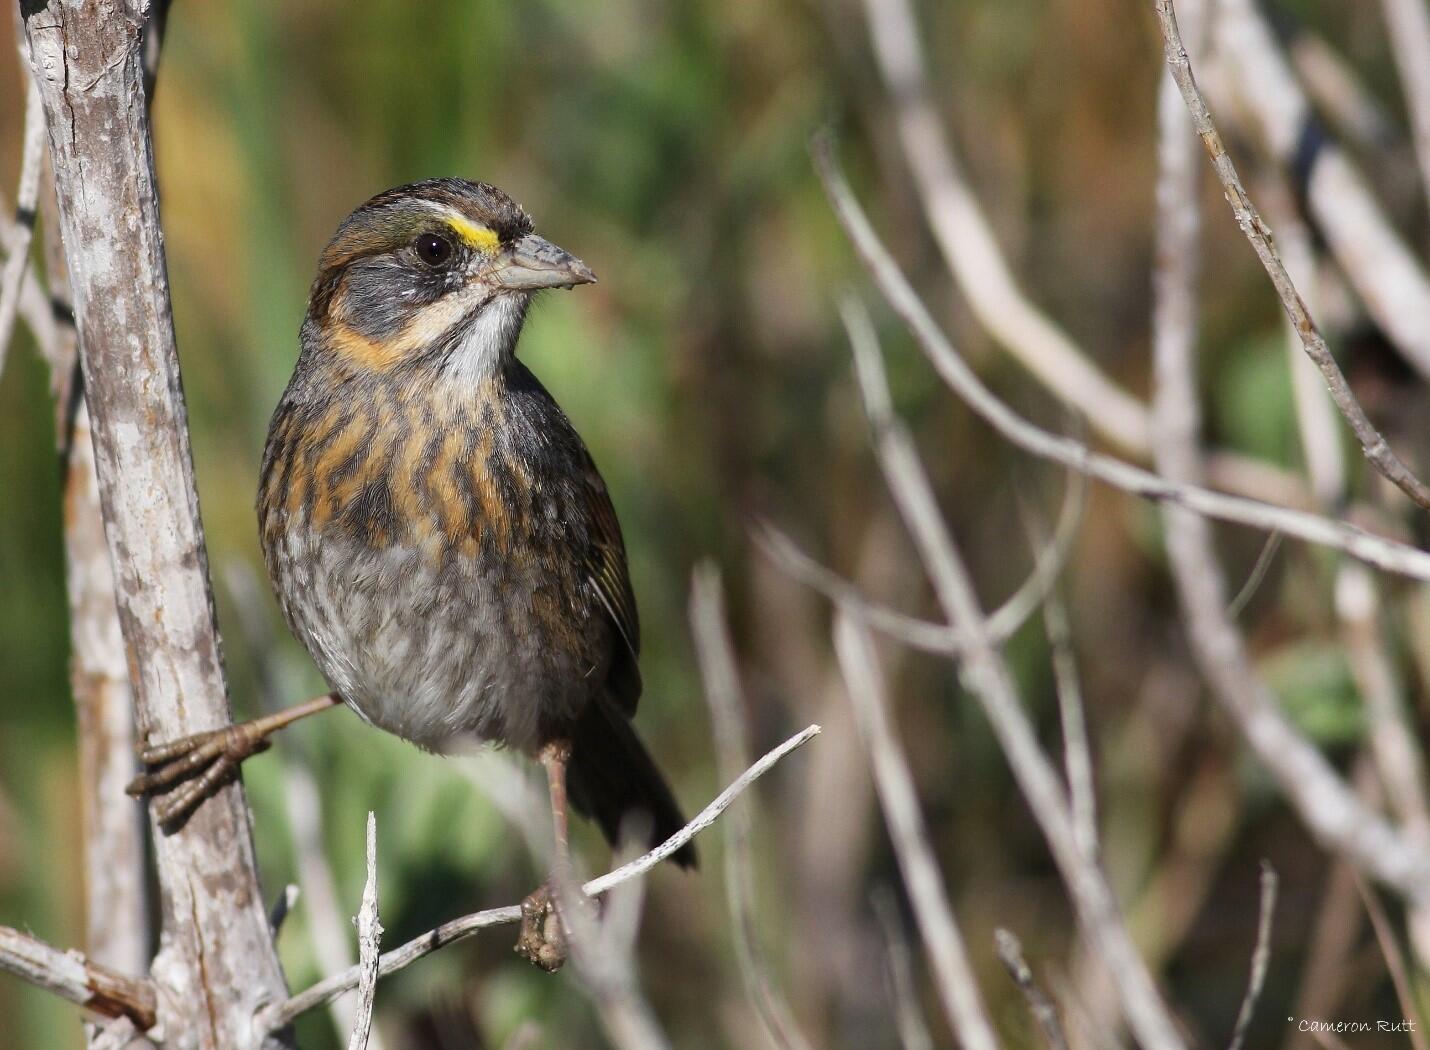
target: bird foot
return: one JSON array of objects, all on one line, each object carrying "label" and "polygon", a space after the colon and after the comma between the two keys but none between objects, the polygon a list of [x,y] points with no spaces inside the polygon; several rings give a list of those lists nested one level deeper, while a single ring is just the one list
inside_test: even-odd
[{"label": "bird foot", "polygon": [[567,940],[550,883],[545,883],[521,902],[521,928],[514,950],[529,962],[548,973],[555,973],[567,960]]},{"label": "bird foot", "polygon": [[[172,831],[202,802],[236,774],[241,763],[247,758],[268,749],[271,744],[267,734],[274,728],[249,722],[195,734],[157,745],[138,747],[139,758],[149,771],[133,780],[125,789],[133,797],[149,797],[164,794],[163,798],[155,802],[155,813],[162,828]],[[169,790],[181,781],[188,781],[176,790]]]}]

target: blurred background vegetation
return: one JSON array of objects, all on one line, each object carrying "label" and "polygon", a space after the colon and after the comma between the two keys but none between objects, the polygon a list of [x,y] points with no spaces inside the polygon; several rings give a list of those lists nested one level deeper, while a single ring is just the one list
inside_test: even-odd
[{"label": "blurred background vegetation", "polygon": [[[256,541],[253,496],[266,421],[292,366],[313,263],[340,218],[381,188],[441,173],[484,179],[507,189],[535,215],[540,230],[593,265],[601,284],[539,302],[521,351],[577,423],[606,475],[625,528],[646,635],[640,727],[692,810],[717,790],[709,731],[684,616],[691,566],[713,557],[727,580],[758,750],[814,719],[827,731],[741,803],[756,806],[762,934],[801,1022],[818,1047],[896,1046],[871,892],[899,882],[831,657],[826,604],[778,573],[747,539],[751,520],[765,514],[882,599],[927,616],[934,607],[873,464],[832,299],[845,286],[866,289],[810,171],[807,136],[832,120],[854,178],[890,243],[960,347],[1002,394],[1056,428],[1064,416],[978,329],[942,268],[893,141],[862,18],[852,0],[757,3],[544,0],[175,4],[154,103],[163,216],[202,504],[236,713],[259,711],[261,664],[291,701],[324,688],[268,598]],[[1283,894],[1268,995],[1250,1045],[1279,1046],[1309,963],[1305,948],[1330,866],[1207,702],[1185,650],[1152,509],[1096,489],[1066,581],[1095,744],[1110,876],[1192,1032],[1218,1043],[1230,1029],[1245,981],[1262,856],[1281,870]],[[1149,4],[1127,0],[972,0],[921,5],[939,104],[1011,262],[1032,293],[1118,380],[1147,391],[1156,83],[1161,55]],[[0,384],[0,919],[62,945],[82,938],[73,712],[69,701],[58,478],[44,368],[22,336]],[[266,891],[293,880],[282,763],[301,760],[318,778],[327,846],[349,914],[360,898],[363,814],[378,812],[386,941],[392,945],[458,913],[518,901],[541,877],[499,815],[458,771],[338,712],[291,731],[295,748],[246,767]],[[981,980],[1011,1046],[1034,1045],[1021,1005],[990,949],[993,926],[1011,925],[1055,985],[1074,949],[1064,892],[987,729],[945,661],[892,653],[900,727]],[[911,421],[990,605],[1012,590],[1031,564],[1017,512],[1021,494],[1053,515],[1063,479],[1014,453],[955,403],[885,312],[879,312],[899,410]],[[503,929],[427,959],[381,986],[378,1020],[389,1047],[500,1047],[525,1019],[542,1024],[542,1047],[602,1046],[582,995],[514,960]],[[1202,362],[1211,440],[1298,469],[1280,313],[1250,251],[1209,189]],[[717,837],[706,837],[700,874],[655,873],[642,938],[643,979],[677,1047],[754,1046],[758,1037],[733,964]],[[1287,544],[1244,618],[1258,657],[1295,715],[1338,761],[1350,761],[1362,730],[1330,603],[1329,559]],[[1333,42],[1387,110],[1404,121],[1376,7],[1282,0],[1279,13]],[[81,1046],[72,1009],[16,982],[0,980],[0,1048]],[[1399,1017],[1372,940],[1360,928],[1338,1016]],[[1053,742],[1057,721],[1042,629],[1035,621],[1010,646],[1027,700]],[[23,98],[12,48],[0,48],[0,184],[14,186]],[[280,945],[293,988],[318,978],[301,901]],[[1234,587],[1255,561],[1263,537],[1223,529],[1223,555]],[[324,1012],[299,1024],[303,1047],[343,1045]],[[1402,229],[1424,249],[1425,213],[1392,191]],[[259,629],[244,621],[234,597],[256,579]],[[604,847],[586,830],[577,839],[591,868],[604,864]],[[1406,683],[1423,713],[1424,682],[1405,666]]]}]

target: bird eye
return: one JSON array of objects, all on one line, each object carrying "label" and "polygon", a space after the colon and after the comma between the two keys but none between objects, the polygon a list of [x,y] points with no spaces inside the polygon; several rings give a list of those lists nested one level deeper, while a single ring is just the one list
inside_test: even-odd
[{"label": "bird eye", "polygon": [[451,257],[453,250],[451,242],[444,238],[435,234],[425,233],[417,237],[414,246],[419,257],[427,264],[433,266],[438,266],[444,263]]}]

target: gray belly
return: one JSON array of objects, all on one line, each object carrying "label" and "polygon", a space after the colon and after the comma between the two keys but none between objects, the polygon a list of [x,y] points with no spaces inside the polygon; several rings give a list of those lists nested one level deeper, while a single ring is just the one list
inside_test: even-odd
[{"label": "gray belly", "polygon": [[569,623],[555,625],[535,611],[552,607],[544,575],[511,559],[445,557],[400,544],[373,551],[340,534],[319,535],[295,522],[269,553],[269,567],[287,620],[330,684],[367,721],[427,749],[441,750],[456,738],[470,736],[527,750],[536,748],[576,718],[606,677],[595,655],[609,651],[603,620],[591,621],[584,602],[565,602]]}]

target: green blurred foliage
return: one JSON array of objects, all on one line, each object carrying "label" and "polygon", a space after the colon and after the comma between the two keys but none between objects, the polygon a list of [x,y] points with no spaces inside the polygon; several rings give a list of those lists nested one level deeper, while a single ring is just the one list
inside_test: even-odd
[{"label": "green blurred foliage", "polygon": [[[807,136],[833,120],[851,173],[889,242],[960,346],[1001,393],[1053,427],[1064,417],[979,331],[942,270],[896,150],[857,6],[846,0],[793,0],[771,5],[655,1],[252,3],[175,5],[154,109],[166,242],[204,516],[237,714],[261,710],[262,669],[287,701],[322,690],[314,669],[282,628],[261,576],[252,505],[266,420],[291,368],[313,263],[336,223],[367,196],[399,182],[445,173],[494,181],[527,205],[542,232],[594,266],[601,284],[538,303],[521,352],[575,420],[607,477],[625,528],[646,636],[641,727],[692,810],[716,788],[705,712],[684,623],[689,568],[709,556],[724,567],[749,687],[754,747],[763,748],[816,717],[828,732],[744,804],[756,807],[762,935],[799,1015],[819,1046],[894,1046],[868,891],[898,881],[829,659],[827,609],[772,570],[746,539],[752,515],[769,515],[884,599],[929,616],[933,607],[875,471],[832,302],[843,287],[867,291],[809,170]],[[1156,44],[1145,6],[1102,0],[922,5],[939,103],[1016,273],[1111,375],[1146,392]],[[1159,865],[1203,863],[1208,904],[1167,964],[1167,983],[1194,1031],[1224,1035],[1240,998],[1258,857],[1275,857],[1291,898],[1314,908],[1324,865],[1272,792],[1238,810],[1235,736],[1205,706],[1186,659],[1153,511],[1095,489],[1067,588],[1099,761],[1108,869],[1153,943],[1175,908],[1151,892]],[[79,843],[56,461],[45,372],[22,337],[0,382],[0,919],[67,946],[81,939]],[[360,898],[363,814],[379,815],[383,921],[392,945],[458,913],[519,900],[541,877],[495,809],[455,769],[336,712],[292,731],[290,744],[246,769],[267,892],[294,879],[283,765],[306,765],[321,787],[325,840],[346,909]],[[902,732],[985,989],[1014,1045],[1033,1034],[987,947],[995,924],[1015,924],[1037,960],[1064,958],[1075,939],[1059,883],[986,726],[944,662],[903,656],[893,666]],[[937,382],[906,336],[878,310],[897,407],[910,420],[988,601],[1010,592],[1030,566],[1017,506],[1021,495],[1053,515],[1062,480],[993,439]],[[1210,440],[1291,468],[1299,463],[1282,330],[1270,292],[1216,195],[1208,191],[1203,372]],[[512,960],[507,930],[432,956],[381,986],[378,1019],[390,1046],[500,1046],[524,1020],[541,1022],[544,1047],[603,1046],[584,998]],[[707,835],[700,876],[655,875],[643,935],[643,977],[678,1047],[756,1046],[729,942],[718,839]],[[1329,608],[1330,561],[1287,549],[1254,604],[1253,647],[1294,718],[1341,759],[1363,727]],[[1375,17],[1309,0],[1284,7],[1338,42],[1390,107],[1397,95]],[[0,982],[0,1047],[80,1046],[72,1010],[11,982]],[[1032,623],[1008,650],[1031,709],[1055,746],[1057,715],[1041,625]],[[1208,861],[1172,832],[1188,797],[1225,816],[1231,830]],[[295,989],[319,977],[301,901],[280,944]],[[1286,1014],[1305,930],[1288,931],[1266,1012]],[[10,186],[19,134],[19,92],[0,92],[0,172]],[[1262,537],[1220,533],[1233,583],[1254,563]],[[305,1048],[345,1044],[321,1011],[298,1026]],[[233,580],[259,581],[258,638],[236,606]],[[594,868],[606,852],[585,828],[577,843]],[[0,48],[0,83],[18,83],[10,49]],[[1386,1005],[1378,985],[1361,1004]]]}]

